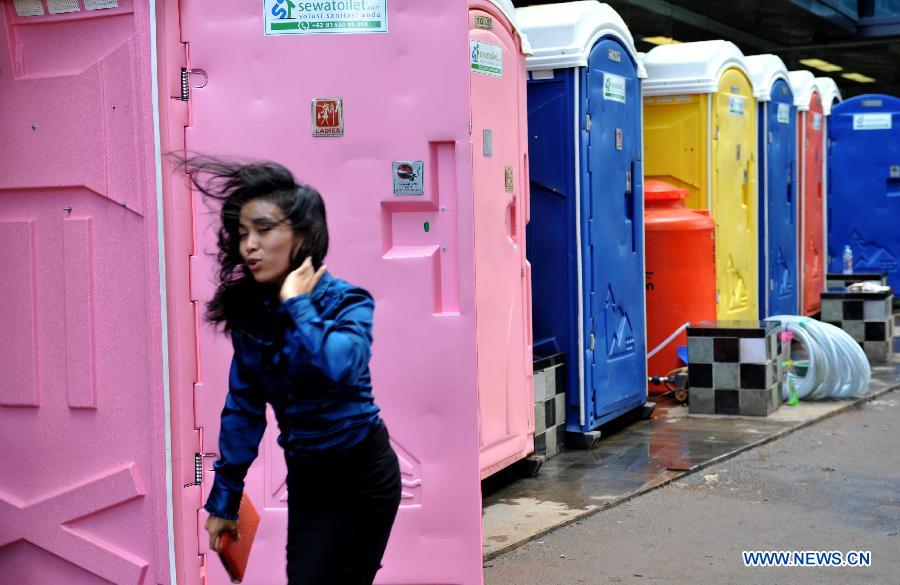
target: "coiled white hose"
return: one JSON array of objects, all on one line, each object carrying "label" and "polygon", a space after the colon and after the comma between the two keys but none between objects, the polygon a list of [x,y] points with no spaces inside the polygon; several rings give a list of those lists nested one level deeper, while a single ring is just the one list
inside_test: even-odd
[{"label": "coiled white hose", "polygon": [[782,386],[783,397],[787,401],[789,392],[789,383],[792,379],[798,398],[816,400],[830,398],[844,398],[864,395],[868,390],[871,378],[871,370],[867,357],[859,344],[847,333],[833,325],[805,317],[786,315],[772,316],[768,320],[781,322],[783,328],[791,332],[807,351],[809,358],[808,368],[805,376],[801,377],[792,372],[788,372]]}]

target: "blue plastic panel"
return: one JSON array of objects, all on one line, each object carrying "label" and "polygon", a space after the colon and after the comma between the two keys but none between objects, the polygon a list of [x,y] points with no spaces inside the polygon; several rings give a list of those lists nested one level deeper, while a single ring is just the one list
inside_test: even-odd
[{"label": "blue plastic panel", "polygon": [[570,69],[556,71],[553,79],[530,80],[527,87],[529,142],[531,220],[526,229],[527,257],[532,266],[533,347],[535,359],[565,351],[569,385],[575,388],[579,386],[577,337],[580,327],[577,321],[577,281],[574,114],[574,72]]},{"label": "blue plastic panel", "polygon": [[759,184],[764,205],[760,205],[760,280],[760,310],[762,318],[782,314],[798,314],[797,251],[797,222],[796,189],[798,184],[796,170],[796,149],[797,143],[796,112],[790,87],[784,80],[777,80],[772,89],[772,101],[760,103],[759,128],[760,149]]},{"label": "blue plastic panel", "polygon": [[830,147],[828,155],[828,238],[829,272],[842,272],[842,250],[847,243],[851,246],[855,270],[861,272],[887,272],[890,285],[896,289],[900,284],[900,229],[897,222],[900,217],[900,99],[891,96],[870,94],[854,97],[835,106],[828,121]]},{"label": "blue plastic panel", "polygon": [[[644,403],[646,399],[646,350],[644,305],[642,145],[641,113],[642,103],[635,66],[621,45],[612,39],[601,39],[590,52],[588,68],[582,70],[582,111],[590,115],[590,130],[582,126],[581,164],[582,204],[582,253],[585,265],[583,282],[586,312],[590,306],[591,322],[585,322],[587,340],[594,333],[594,350],[586,344],[585,363],[586,421],[581,430],[592,429]],[[624,98],[619,94],[622,82],[625,89]]]}]

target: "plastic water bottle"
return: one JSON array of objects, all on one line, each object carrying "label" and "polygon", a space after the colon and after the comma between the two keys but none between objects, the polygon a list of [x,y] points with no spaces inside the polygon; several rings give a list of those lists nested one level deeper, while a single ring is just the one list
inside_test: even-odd
[{"label": "plastic water bottle", "polygon": [[852,251],[849,245],[845,245],[843,252],[843,274],[853,274],[853,256]]},{"label": "plastic water bottle", "polygon": [[853,274],[853,255],[851,247],[849,245],[845,245],[843,252],[843,274]]}]

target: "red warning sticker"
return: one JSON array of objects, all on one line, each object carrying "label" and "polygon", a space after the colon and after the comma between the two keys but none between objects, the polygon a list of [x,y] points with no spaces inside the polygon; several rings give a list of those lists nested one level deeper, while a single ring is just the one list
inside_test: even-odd
[{"label": "red warning sticker", "polygon": [[343,136],[344,127],[343,120],[342,98],[316,98],[312,100],[313,137],[334,136]]}]

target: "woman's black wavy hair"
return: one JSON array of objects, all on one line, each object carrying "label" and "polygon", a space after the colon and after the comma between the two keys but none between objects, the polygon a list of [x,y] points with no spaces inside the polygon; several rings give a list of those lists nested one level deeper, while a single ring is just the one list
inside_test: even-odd
[{"label": "woman's black wavy hair", "polygon": [[207,304],[206,319],[227,331],[255,331],[262,325],[260,315],[265,289],[256,282],[244,263],[239,251],[239,218],[242,207],[251,200],[260,199],[274,203],[280,207],[295,233],[303,238],[302,246],[292,260],[292,268],[298,267],[309,256],[316,270],[320,267],[327,253],[329,241],[324,201],[318,192],[310,186],[297,183],[291,172],[281,164],[269,161],[243,162],[204,155],[196,155],[188,158],[177,158],[178,162],[189,175],[192,184],[207,198],[221,203],[219,213],[221,221],[217,236],[219,269],[217,289],[213,297]]}]

